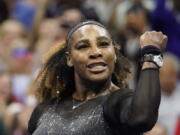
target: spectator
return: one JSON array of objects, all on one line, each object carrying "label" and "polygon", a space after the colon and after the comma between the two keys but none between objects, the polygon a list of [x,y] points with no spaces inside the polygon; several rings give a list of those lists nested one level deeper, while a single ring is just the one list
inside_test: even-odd
[{"label": "spectator", "polygon": [[176,130],[175,135],[180,135],[180,118],[179,116],[176,126]]},{"label": "spectator", "polygon": [[151,13],[151,18],[152,28],[158,31],[162,31],[164,33],[168,36],[168,41],[166,51],[172,52],[174,54],[180,58],[180,46],[179,48],[180,40],[180,1],[178,0],[173,0],[173,8],[171,9],[169,9],[166,5],[167,0],[155,0],[156,2],[156,6],[155,10]]},{"label": "spectator", "polygon": [[[115,10],[115,21],[114,26],[120,29],[123,29],[126,23],[126,18],[127,12],[135,3],[135,5],[140,3],[140,5],[141,3],[143,7],[148,10],[152,10],[154,7],[154,2],[151,0],[120,0],[123,1],[119,4],[117,6]],[[135,20],[137,20],[136,18]]]},{"label": "spectator", "polygon": [[86,19],[89,19],[98,21],[100,20],[99,17],[96,12],[94,8],[95,7],[90,6],[90,7],[85,4],[86,1],[80,0],[73,0],[75,1],[69,0],[51,0],[49,4],[46,11],[46,16],[49,17],[55,17],[63,14],[64,11],[70,8],[75,8],[80,10],[84,15]]},{"label": "spectator", "polygon": [[180,103],[179,105],[180,99],[179,97],[180,93],[180,83],[178,79],[179,70],[179,60],[173,55],[169,53],[165,53],[167,54],[164,54],[164,64],[163,68],[160,69],[160,82],[162,91],[160,108],[159,111],[159,123],[163,125],[167,130],[168,135],[174,135],[177,121],[180,114]]},{"label": "spectator", "polygon": [[15,5],[12,11],[12,17],[16,19],[22,23],[26,29],[27,30],[31,30],[35,15],[36,11],[36,1],[34,0],[18,0],[15,4]]},{"label": "spectator", "polygon": [[62,15],[55,17],[57,18],[46,19],[48,18],[43,19],[39,26],[39,28],[37,32],[39,34],[37,34],[38,36],[35,48],[35,56],[36,58],[34,62],[35,62],[34,68],[35,72],[41,65],[41,59],[44,53],[48,51],[51,46],[60,42],[64,41],[66,35],[69,29],[76,24],[82,21],[84,18],[83,14],[79,9],[75,8],[69,8],[64,11]]},{"label": "spectator", "polygon": [[2,118],[0,116],[0,135],[9,135],[5,125],[4,126],[4,122]]},{"label": "spectator", "polygon": [[[1,127],[0,134],[2,135],[6,135],[12,131],[11,128],[11,124],[13,119],[13,115],[9,115],[8,111],[13,104],[15,105],[16,103],[16,105],[19,104],[15,102],[17,102],[14,97],[12,93],[12,85],[11,76],[6,67],[7,66],[3,66],[3,63],[0,63],[1,66],[0,71],[0,129]],[[16,109],[17,111],[17,108]]]},{"label": "spectator", "polygon": [[125,25],[123,29],[119,29],[118,33],[114,33],[116,34],[116,38],[119,44],[121,44],[123,54],[131,61],[133,77],[129,83],[128,84],[130,88],[134,88],[136,87],[135,85],[137,81],[139,72],[138,73],[139,65],[138,61],[139,55],[139,40],[138,38],[141,34],[150,29],[148,20],[149,20],[148,16],[148,12],[146,8],[141,4],[143,3],[134,3],[129,9],[127,12]]},{"label": "spectator", "polygon": [[13,94],[15,95],[19,102],[24,103],[24,101],[26,98],[26,93],[27,89],[31,82],[33,62],[33,53],[29,52],[28,49],[28,40],[26,39],[20,38],[15,40],[12,42],[11,47],[10,54],[11,52],[9,63],[10,72],[12,73],[12,84]]}]

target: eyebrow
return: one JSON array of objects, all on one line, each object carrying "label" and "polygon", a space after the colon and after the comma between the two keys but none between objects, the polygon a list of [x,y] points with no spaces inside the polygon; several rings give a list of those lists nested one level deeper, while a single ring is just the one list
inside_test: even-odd
[{"label": "eyebrow", "polygon": [[[84,43],[89,44],[89,40],[87,39],[83,39],[79,41],[74,45],[77,46],[79,45],[77,44]],[[103,36],[98,37],[96,39],[97,41],[106,40],[110,40],[110,38]]]},{"label": "eyebrow", "polygon": [[88,39],[84,39],[79,41],[76,43],[76,46],[81,43],[87,43],[88,45],[89,41]]},{"label": "eyebrow", "polygon": [[103,40],[110,40],[110,38],[103,36],[98,37],[96,38],[98,41]]}]

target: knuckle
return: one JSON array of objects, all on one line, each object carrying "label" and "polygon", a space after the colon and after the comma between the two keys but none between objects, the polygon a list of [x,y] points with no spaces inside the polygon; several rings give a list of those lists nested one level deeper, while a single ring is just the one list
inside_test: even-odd
[{"label": "knuckle", "polygon": [[152,33],[156,33],[158,32],[154,30],[152,31],[150,32]]},{"label": "knuckle", "polygon": [[140,40],[143,40],[144,38],[144,34],[140,36]]},{"label": "knuckle", "polygon": [[157,31],[157,33],[163,34],[162,31]]},{"label": "knuckle", "polygon": [[146,31],[143,35],[147,35],[149,32],[150,31]]},{"label": "knuckle", "polygon": [[165,39],[169,38],[165,35],[163,35],[164,39]]}]

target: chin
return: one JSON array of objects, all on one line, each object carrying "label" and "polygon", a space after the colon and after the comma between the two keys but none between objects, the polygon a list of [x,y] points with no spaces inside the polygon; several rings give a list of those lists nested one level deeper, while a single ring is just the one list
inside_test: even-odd
[{"label": "chin", "polygon": [[87,81],[88,80],[92,82],[101,82],[106,81],[110,79],[111,75],[106,73],[100,73],[98,74],[92,74],[87,77]]}]

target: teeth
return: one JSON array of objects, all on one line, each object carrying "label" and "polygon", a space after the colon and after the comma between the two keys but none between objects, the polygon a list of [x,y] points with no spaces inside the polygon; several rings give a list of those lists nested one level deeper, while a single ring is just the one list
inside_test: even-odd
[{"label": "teeth", "polygon": [[88,68],[92,68],[96,66],[105,66],[107,64],[100,62],[98,63],[93,63],[87,66]]}]

